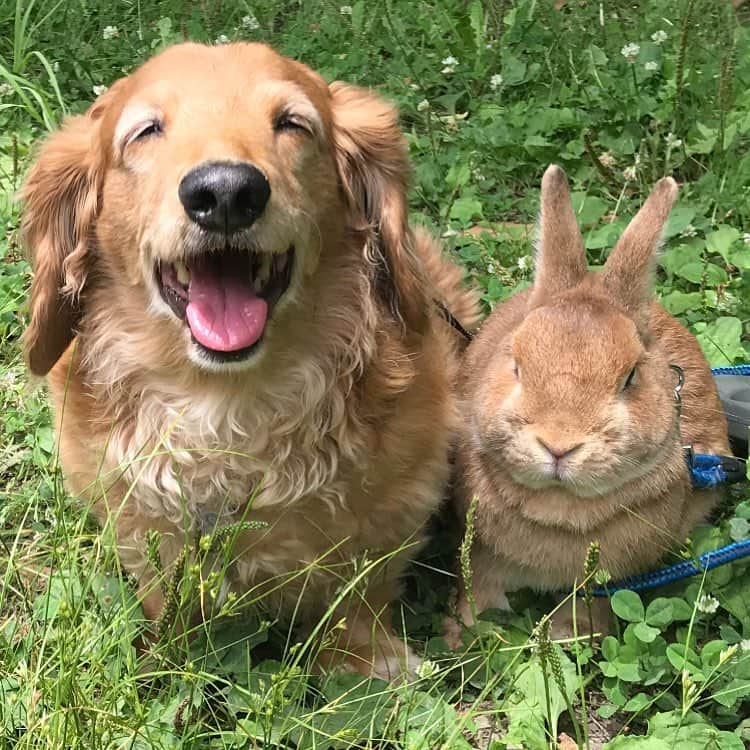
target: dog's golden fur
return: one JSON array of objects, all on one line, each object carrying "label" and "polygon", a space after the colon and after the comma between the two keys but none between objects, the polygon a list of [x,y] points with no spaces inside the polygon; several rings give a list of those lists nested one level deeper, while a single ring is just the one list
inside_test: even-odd
[{"label": "dog's golden fur", "polygon": [[[59,431],[61,458],[70,490],[90,501],[98,519],[114,518],[121,559],[140,581],[147,614],[157,617],[162,601],[143,551],[147,529],[162,531],[162,558],[166,567],[207,516],[226,524],[241,516],[252,496],[251,519],[268,522],[267,530],[243,532],[235,545],[229,582],[240,590],[266,591],[266,605],[288,614],[300,601],[298,616],[313,623],[331,602],[349,560],[364,553],[389,554],[405,545],[371,580],[363,601],[349,609],[343,647],[354,667],[389,677],[407,651],[384,625],[404,567],[419,545],[425,522],[440,501],[448,473],[447,453],[456,418],[452,387],[458,352],[456,335],[433,311],[432,298],[441,298],[469,326],[477,317],[476,299],[462,288],[459,269],[440,258],[436,242],[407,224],[407,155],[394,110],[371,92],[341,84],[327,85],[316,73],[262,45],[238,44],[214,48],[190,44],[171,48],[112,86],[85,115],[72,118],[46,142],[25,184],[23,229],[34,263],[30,324],[24,341],[31,370],[47,376]],[[295,246],[295,271],[289,290],[268,324],[261,351],[246,366],[206,367],[195,361],[187,328],[159,299],[154,282],[154,264],[178,259],[191,233],[176,191],[181,177],[196,164],[213,159],[243,159],[261,167],[272,187],[270,202],[252,229],[255,244],[272,253]],[[302,112],[310,133],[276,133],[271,124],[278,109],[291,106]],[[162,136],[133,144],[127,133],[156,111],[165,125]]]}]

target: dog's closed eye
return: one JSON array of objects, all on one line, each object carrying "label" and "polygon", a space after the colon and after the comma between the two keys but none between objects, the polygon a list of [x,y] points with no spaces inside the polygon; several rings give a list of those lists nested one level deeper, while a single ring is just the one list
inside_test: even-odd
[{"label": "dog's closed eye", "polygon": [[309,135],[313,135],[313,129],[311,123],[303,116],[290,112],[283,112],[275,118],[274,129],[277,132],[297,132]]},{"label": "dog's closed eye", "polygon": [[126,138],[125,145],[129,145],[136,142],[145,140],[151,137],[161,135],[164,130],[163,124],[159,119],[154,119],[137,125]]},{"label": "dog's closed eye", "polygon": [[155,108],[136,105],[125,109],[120,117],[115,130],[114,141],[115,150],[119,154],[132,145],[140,144],[164,134],[165,128],[165,121],[163,113]]}]

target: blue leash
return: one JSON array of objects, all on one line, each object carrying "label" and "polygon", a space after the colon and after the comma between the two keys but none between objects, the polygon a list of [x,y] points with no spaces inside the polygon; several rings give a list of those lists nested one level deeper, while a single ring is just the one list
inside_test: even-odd
[{"label": "blue leash", "polygon": [[[595,597],[607,597],[620,590],[642,591],[658,587],[709,571],[725,564],[750,556],[750,539],[732,543],[694,558],[654,571],[629,577],[607,585],[594,587],[591,592]],[[686,460],[690,474],[692,486],[696,489],[710,489],[722,484],[743,482],[746,478],[746,464],[744,460],[736,457],[694,453],[689,445],[686,449]],[[712,368],[713,375],[737,375],[750,376],[750,364]],[[682,385],[682,376],[680,372],[680,382],[675,394],[679,405],[679,390]]]},{"label": "blue leash", "polygon": [[715,568],[735,561],[750,556],[750,539],[745,539],[703,554],[694,559],[684,561],[680,563],[647,573],[626,578],[605,586],[597,586],[592,591],[593,596],[600,597],[610,596],[620,590],[642,591],[658,587],[709,571]]},{"label": "blue leash", "polygon": [[712,375],[735,375],[750,376],[750,364],[741,365],[720,367],[712,367]]}]

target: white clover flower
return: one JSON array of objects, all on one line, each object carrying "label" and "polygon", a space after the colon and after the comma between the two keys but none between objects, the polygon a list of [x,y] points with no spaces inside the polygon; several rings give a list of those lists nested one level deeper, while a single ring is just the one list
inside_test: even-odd
[{"label": "white clover flower", "polygon": [[417,111],[422,112],[429,110],[430,106],[430,104],[428,100],[427,99],[423,99],[418,103],[416,107]]},{"label": "white clover flower", "polygon": [[636,179],[636,167],[635,165],[627,167],[623,170],[623,176],[626,181],[631,182]]},{"label": "white clover flower", "polygon": [[640,45],[636,43],[628,43],[621,49],[621,53],[628,63],[632,64],[635,63],[640,52]]},{"label": "white clover flower", "polygon": [[750,245],[750,232],[747,232],[743,234],[743,240],[744,244],[749,245]]},{"label": "white clover flower", "polygon": [[503,83],[503,79],[502,75],[498,74],[494,74],[490,79],[490,86],[492,90],[496,90],[501,87]]},{"label": "white clover flower", "polygon": [[734,315],[735,313],[731,311],[736,310],[741,301],[738,296],[725,291],[721,295],[717,302],[717,310],[730,311],[730,315]]},{"label": "white clover flower", "polygon": [[615,159],[611,152],[607,151],[598,156],[598,161],[605,167],[612,167],[615,163]]},{"label": "white clover flower", "polygon": [[119,36],[119,29],[115,26],[107,25],[103,30],[102,35],[103,39],[108,40],[114,39]]},{"label": "white clover flower", "polygon": [[353,11],[352,6],[348,5],[344,5],[340,7],[339,11],[341,15],[344,15],[351,16]]},{"label": "white clover flower", "polygon": [[448,56],[441,61],[441,63],[444,67],[441,72],[444,74],[452,74],[455,70],[455,68],[458,64],[458,60],[452,56]]},{"label": "white clover flower", "polygon": [[242,17],[241,21],[241,25],[243,29],[250,31],[254,31],[260,28],[260,24],[254,14],[250,14]]},{"label": "white clover flower", "polygon": [[409,86],[413,91],[417,91],[422,87],[417,83],[410,83]]},{"label": "white clover flower", "polygon": [[229,39],[227,35],[222,34],[218,36],[215,40],[215,44],[220,45],[229,43]]},{"label": "white clover flower", "polygon": [[702,613],[711,614],[715,613],[718,609],[719,605],[719,601],[713,596],[704,594],[697,600],[696,605],[697,610]]},{"label": "white clover flower", "polygon": [[416,668],[416,675],[421,679],[428,679],[435,676],[440,670],[439,665],[430,660],[425,660]]},{"label": "white clover flower", "polygon": [[479,168],[476,168],[472,170],[472,175],[476,181],[480,182],[485,181],[486,181],[486,177],[481,171]]},{"label": "white clover flower", "polygon": [[670,131],[665,138],[665,143],[669,149],[679,148],[682,144],[682,140],[678,138]]},{"label": "white clover flower", "polygon": [[105,85],[95,85],[92,89],[94,94],[98,97],[99,96],[100,96],[107,91],[108,87]]},{"label": "white clover flower", "polygon": [[448,238],[453,237],[458,235],[458,231],[452,228],[448,228],[441,234],[442,238]]},{"label": "white clover flower", "polygon": [[729,661],[735,654],[739,648],[738,644],[734,644],[729,646],[725,649],[720,652],[719,659],[719,665],[722,665]]},{"label": "white clover flower", "polygon": [[686,238],[695,237],[697,234],[697,230],[692,224],[688,224],[680,233],[681,238]]},{"label": "white clover flower", "polygon": [[0,84],[0,99],[12,93],[14,88],[6,82]]},{"label": "white clover flower", "polygon": [[490,275],[494,275],[496,274],[498,270],[497,266],[494,261],[489,261],[487,264],[487,271]]},{"label": "white clover flower", "polygon": [[742,652],[750,652],[750,638],[746,639],[744,639],[739,642],[739,647]]},{"label": "white clover flower", "polygon": [[659,68],[659,64],[655,61],[649,61],[644,64],[644,68],[646,71],[653,72],[658,70]]},{"label": "white clover flower", "polygon": [[651,39],[658,45],[659,45],[666,41],[668,37],[667,33],[663,30],[658,30],[651,35]]},{"label": "white clover flower", "polygon": [[533,266],[534,261],[532,255],[526,255],[519,258],[517,262],[518,268],[523,271],[530,270]]},{"label": "white clover flower", "polygon": [[440,116],[439,119],[445,124],[448,129],[454,130],[458,130],[460,123],[466,119],[468,113],[455,113],[457,114],[452,114]]},{"label": "white clover flower", "polygon": [[58,73],[60,69],[60,64],[58,61],[54,61],[56,62],[53,62],[52,67],[53,72]]}]

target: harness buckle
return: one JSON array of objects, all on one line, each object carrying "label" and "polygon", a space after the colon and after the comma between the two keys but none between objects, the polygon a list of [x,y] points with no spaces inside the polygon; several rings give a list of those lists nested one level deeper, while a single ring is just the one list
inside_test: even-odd
[{"label": "harness buckle", "polygon": [[683,447],[693,489],[709,489],[721,484],[727,484],[740,483],[746,481],[746,461],[739,457],[708,454],[695,454],[692,445]]},{"label": "harness buckle", "polygon": [[730,456],[719,456],[720,460],[721,466],[726,475],[726,482],[731,483],[736,483],[745,481],[747,472],[746,461],[741,458]]}]

